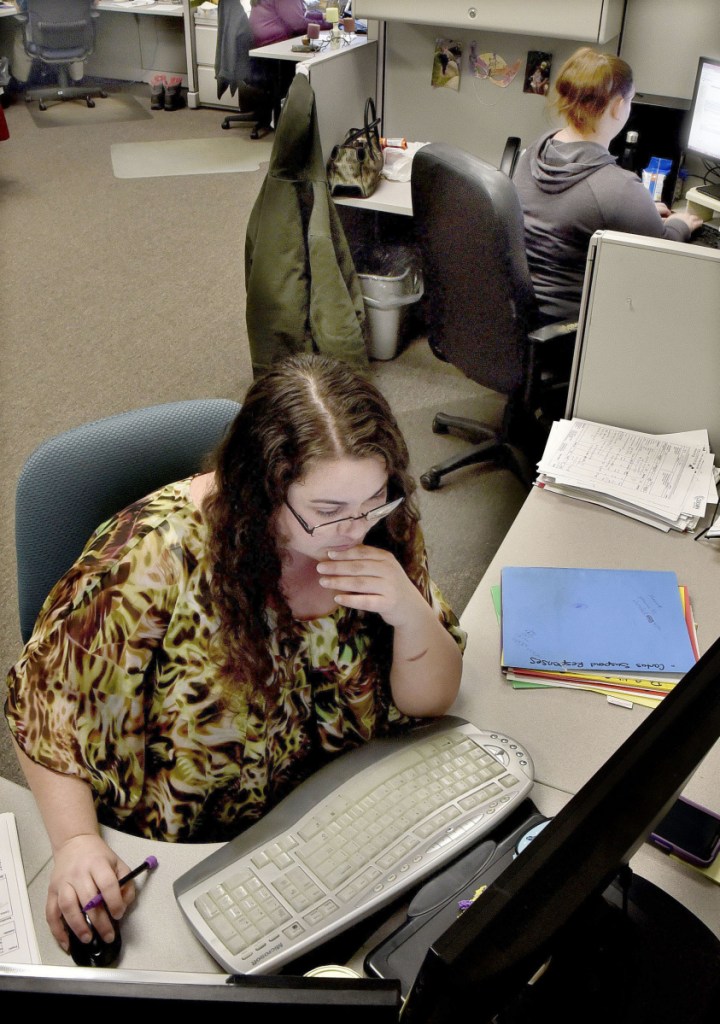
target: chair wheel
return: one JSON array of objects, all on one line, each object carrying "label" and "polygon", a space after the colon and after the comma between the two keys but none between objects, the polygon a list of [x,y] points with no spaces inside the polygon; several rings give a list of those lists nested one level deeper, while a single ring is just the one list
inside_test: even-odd
[{"label": "chair wheel", "polygon": [[227,130],[231,127],[227,119],[224,119],[221,125],[221,128]]},{"label": "chair wheel", "polygon": [[447,426],[441,421],[440,421],[437,416],[433,419],[432,428],[433,433],[438,434],[447,434],[449,431]]},{"label": "chair wheel", "polygon": [[47,108],[46,104],[41,101],[39,101],[38,106],[39,110],[43,111],[47,110]]},{"label": "chair wheel", "polygon": [[90,108],[94,108],[96,104],[95,104],[94,100],[90,99],[87,99],[86,102],[88,107]]},{"label": "chair wheel", "polygon": [[420,480],[422,487],[426,490],[430,491],[438,489],[440,486],[441,480],[440,476],[435,472],[430,470],[420,476]]}]

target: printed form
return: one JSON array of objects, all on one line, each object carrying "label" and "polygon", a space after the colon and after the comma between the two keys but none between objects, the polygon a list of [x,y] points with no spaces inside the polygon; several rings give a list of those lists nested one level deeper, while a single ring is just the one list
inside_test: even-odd
[{"label": "printed form", "polygon": [[706,506],[717,502],[717,491],[706,430],[664,435],[651,435],[575,418],[571,421],[563,420],[553,423],[545,451],[539,463],[539,485],[586,500],[605,505],[662,528],[692,529],[705,514]]},{"label": "printed form", "polygon": [[12,812],[2,812],[0,816],[0,963],[40,964],[41,960],[33,923],[21,855],[15,817]]}]

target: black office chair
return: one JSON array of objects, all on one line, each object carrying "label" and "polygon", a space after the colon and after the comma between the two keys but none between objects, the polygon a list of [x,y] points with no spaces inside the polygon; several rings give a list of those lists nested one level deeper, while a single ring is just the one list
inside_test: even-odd
[{"label": "black office chair", "polygon": [[95,44],[95,21],[99,12],[93,11],[93,0],[27,0],[27,12],[17,15],[23,26],[24,47],[29,56],[46,64],[55,65],[58,70],[57,86],[33,88],[26,93],[26,100],[38,99],[39,110],[47,110],[46,99],[56,99],[61,101],[83,98],[89,108],[95,106],[93,97],[106,97],[107,93],[101,87],[76,84],[70,84],[69,71],[73,63],[86,61],[93,51]]},{"label": "black office chair", "polygon": [[74,428],[43,442],[30,456],[21,471],[16,492],[15,526],[20,626],[24,644],[30,638],[39,610],[52,587],[76,560],[93,531],[113,514],[157,488],[201,470],[204,457],[214,449],[241,408],[238,403],[225,399],[199,399],[168,403],[122,413]]},{"label": "black office chair", "polygon": [[232,124],[256,122],[250,138],[259,138],[274,125],[276,128],[283,99],[286,95],[295,72],[295,62],[269,60],[249,57],[249,52],[255,44],[248,17],[240,0],[218,0],[218,27],[215,60],[215,75],[218,86],[218,100],[228,88],[233,95],[237,88],[239,113],[227,115],[220,124],[223,129],[229,129]]},{"label": "black office chair", "polygon": [[[510,467],[528,487],[532,485],[532,462],[540,455],[547,432],[547,420],[561,407],[569,373],[576,322],[539,327],[538,311],[525,254],[523,217],[517,193],[507,173],[450,144],[434,143],[420,149],[413,159],[411,185],[415,227],[422,262],[425,287],[424,308],[430,346],[438,357],[454,365],[475,382],[507,396],[502,425],[496,430],[475,420],[438,413],[433,422],[434,433],[455,433],[472,441],[474,447],[428,469],[420,478],[426,490],[439,488],[443,476],[458,468],[490,460]],[[506,148],[505,167],[512,168],[520,140],[512,139]]]}]

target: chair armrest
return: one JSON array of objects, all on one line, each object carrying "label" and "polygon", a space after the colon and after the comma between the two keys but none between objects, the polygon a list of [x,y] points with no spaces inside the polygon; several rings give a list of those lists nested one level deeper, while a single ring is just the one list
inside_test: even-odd
[{"label": "chair armrest", "polygon": [[577,332],[578,325],[578,321],[561,321],[549,324],[539,328],[529,333],[528,337],[531,342],[544,344]]}]

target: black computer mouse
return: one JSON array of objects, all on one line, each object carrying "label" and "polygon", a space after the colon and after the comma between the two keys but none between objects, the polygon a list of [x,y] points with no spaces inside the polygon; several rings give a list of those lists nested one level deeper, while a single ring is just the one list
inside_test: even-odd
[{"label": "black computer mouse", "polygon": [[93,925],[88,915],[84,914],[85,919],[92,932],[92,937],[89,943],[81,942],[72,930],[67,928],[69,940],[69,950],[73,960],[78,966],[99,967],[109,967],[115,964],[119,956],[122,944],[120,929],[118,923],[111,918],[115,931],[114,939],[110,942],[103,940]]}]

